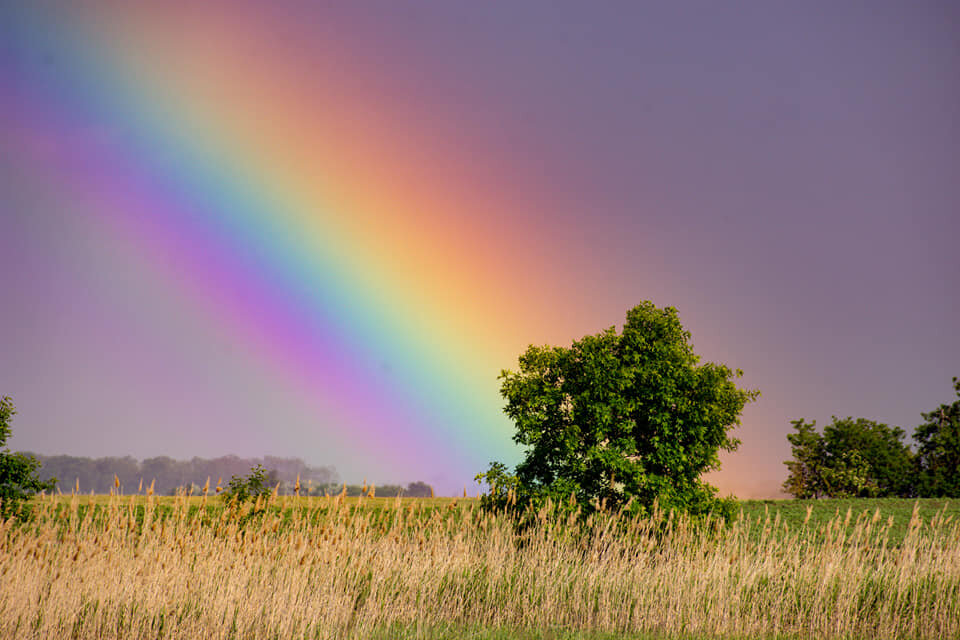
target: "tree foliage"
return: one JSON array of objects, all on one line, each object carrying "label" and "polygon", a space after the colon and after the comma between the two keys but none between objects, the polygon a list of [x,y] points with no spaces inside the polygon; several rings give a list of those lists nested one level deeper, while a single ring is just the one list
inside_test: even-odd
[{"label": "tree foliage", "polygon": [[515,423],[514,441],[526,448],[526,456],[511,475],[502,463],[492,463],[489,471],[477,477],[492,486],[485,503],[540,501],[548,497],[557,502],[574,497],[580,505],[619,507],[631,502],[634,509],[647,509],[656,499],[663,508],[703,513],[721,508],[714,489],[699,478],[705,472],[719,467],[719,450],[734,451],[740,442],[729,434],[746,403],[755,398],[759,392],[739,389],[733,381],[743,373],[715,363],[700,364],[674,307],[659,309],[647,301],[629,310],[621,334],[613,327],[573,342],[570,347],[531,346],[519,358],[519,371],[503,370],[501,392],[506,401],[505,412]]},{"label": "tree foliage", "polygon": [[800,419],[792,422],[795,432],[786,436],[792,447],[793,459],[785,462],[790,472],[783,486],[784,490],[798,498],[837,497],[907,497],[914,494],[913,462],[912,454],[903,441],[905,434],[903,429],[861,418],[838,419],[834,415],[832,423],[825,427],[822,435],[816,431],[816,422]]},{"label": "tree foliage", "polygon": [[[36,492],[53,489],[54,485],[52,481],[44,482],[40,480],[37,473],[40,463],[32,456],[20,453],[11,453],[6,447],[0,450],[0,519],[20,514],[22,502]],[[4,447],[12,432],[10,424],[16,412],[10,397],[3,396],[0,400],[0,447]]]},{"label": "tree foliage", "polygon": [[247,477],[236,476],[232,477],[222,495],[223,499],[229,502],[242,503],[248,500],[255,500],[259,497],[269,495],[273,489],[271,478],[266,470],[260,465],[255,465]]},{"label": "tree foliage", "polygon": [[816,431],[815,422],[807,423],[802,419],[791,421],[796,432],[786,435],[792,447],[793,459],[789,460],[784,463],[788,468],[789,472],[787,479],[783,485],[783,490],[795,497],[803,499],[820,497],[823,485],[820,475],[822,469],[823,449],[823,443],[820,434]]},{"label": "tree foliage", "polygon": [[933,411],[921,414],[925,422],[917,427],[913,437],[918,447],[916,459],[918,476],[917,480],[919,493],[924,497],[960,497],[960,379],[953,377],[953,383],[958,399],[949,405],[943,404]]}]

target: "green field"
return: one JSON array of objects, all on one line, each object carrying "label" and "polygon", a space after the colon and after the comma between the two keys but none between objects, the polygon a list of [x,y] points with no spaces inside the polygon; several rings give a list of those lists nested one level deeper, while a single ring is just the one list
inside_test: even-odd
[{"label": "green field", "polygon": [[890,534],[890,544],[899,544],[906,535],[915,507],[922,521],[928,525],[937,514],[954,522],[960,521],[960,500],[938,499],[858,498],[846,499],[830,499],[814,500],[751,500],[742,502],[743,517],[754,520],[777,516],[791,528],[803,527],[809,508],[810,516],[806,527],[820,531],[832,520],[838,517],[845,518],[848,510],[851,514],[851,528],[858,517],[866,513],[875,514],[878,510],[882,519],[893,518]]},{"label": "green field", "polygon": [[[960,520],[960,500],[940,499],[864,498],[833,499],[813,500],[746,500],[741,502],[741,516],[750,522],[762,524],[767,518],[778,521],[792,529],[804,527],[810,530],[822,530],[829,522],[838,518],[843,519],[850,513],[848,528],[854,527],[858,517],[879,512],[882,519],[892,518],[889,541],[894,545],[900,544],[907,532],[915,508],[922,522],[928,523],[937,515],[955,522]],[[478,498],[445,497],[427,498],[382,498],[350,497],[343,499],[343,504],[353,510],[377,512],[392,508],[398,503],[407,506],[416,505],[419,510],[436,510],[447,513],[468,511],[478,508]],[[183,501],[198,511],[202,506],[212,514],[219,513],[224,504],[223,500],[212,496],[205,500],[201,497],[153,496],[152,501],[162,509],[169,509]],[[73,498],[67,495],[57,497],[64,504],[75,498],[83,510],[89,506],[105,505],[116,499],[141,506],[147,503],[147,495],[122,496],[118,498],[108,495],[89,495],[81,494]],[[284,509],[321,509],[333,498],[281,496],[277,498],[277,506]]]}]

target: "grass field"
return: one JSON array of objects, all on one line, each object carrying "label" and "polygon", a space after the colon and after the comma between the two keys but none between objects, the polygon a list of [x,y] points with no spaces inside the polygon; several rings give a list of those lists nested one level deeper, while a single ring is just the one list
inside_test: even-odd
[{"label": "grass field", "polygon": [[[839,517],[844,518],[849,510],[854,517],[869,511],[872,516],[878,509],[884,519],[893,518],[889,531],[889,544],[899,545],[908,531],[915,507],[920,519],[927,524],[937,515],[960,522],[960,500],[880,498],[872,499],[852,498],[847,499],[795,500],[747,500],[741,502],[742,517],[753,522],[768,518],[779,519],[791,529],[806,525],[807,530],[822,530],[831,521]],[[434,498],[401,498],[403,504],[415,504],[421,512],[433,509],[456,511],[475,509],[480,501],[476,498],[438,497]],[[151,503],[162,509],[171,509],[183,499],[192,509],[199,509],[201,504],[215,517],[223,507],[223,501],[211,498],[205,501],[201,496],[178,497],[172,496],[152,496]],[[394,506],[396,498],[371,498],[351,497],[342,499],[342,504],[349,509],[367,511],[381,511]],[[69,495],[57,497],[64,505],[75,499],[81,512],[92,506],[109,504],[115,497],[99,494],[81,494],[75,497]],[[315,509],[324,505],[324,498],[284,496],[278,499],[288,508]],[[148,497],[142,494],[124,497],[128,504],[146,505]],[[852,518],[847,526],[851,529],[856,525]]]},{"label": "grass field", "polygon": [[831,638],[960,638],[960,507],[941,501],[745,501],[742,518],[731,525],[694,523],[662,514],[640,520],[605,513],[586,522],[560,519],[544,510],[533,525],[521,533],[502,515],[482,513],[473,499],[274,498],[261,515],[229,511],[216,498],[65,496],[35,500],[35,520],[24,526],[10,521],[0,526],[0,637],[33,638],[532,638]]},{"label": "grass field", "polygon": [[893,518],[889,533],[891,544],[900,544],[908,532],[915,506],[921,521],[927,524],[937,515],[960,522],[960,500],[938,499],[906,499],[892,498],[854,499],[791,500],[754,500],[741,502],[744,516],[752,519],[765,518],[767,514],[777,516],[792,529],[802,526],[807,517],[807,509],[811,512],[807,525],[809,529],[823,530],[830,521],[845,516],[848,510],[855,516],[868,512],[875,513],[878,509],[884,519]]}]

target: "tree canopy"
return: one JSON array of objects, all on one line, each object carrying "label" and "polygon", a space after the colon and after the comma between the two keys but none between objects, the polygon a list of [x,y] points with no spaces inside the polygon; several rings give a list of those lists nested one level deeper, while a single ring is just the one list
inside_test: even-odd
[{"label": "tree canopy", "polygon": [[914,493],[912,453],[903,441],[905,433],[900,427],[893,427],[866,419],[849,417],[841,419],[834,416],[832,423],[824,427],[822,435],[816,431],[816,422],[800,419],[792,422],[795,432],[786,436],[792,445],[793,459],[785,462],[790,473],[783,485],[784,490],[798,498],[833,497],[875,497],[910,496]]},{"label": "tree canopy", "polygon": [[960,497],[960,379],[953,377],[953,385],[958,399],[949,405],[945,404],[930,412],[921,414],[925,422],[917,427],[913,437],[918,447],[917,455],[918,487],[920,495],[934,497]]},{"label": "tree canopy", "polygon": [[944,404],[930,412],[921,414],[924,422],[915,429],[913,438],[917,444],[917,453],[912,452],[903,441],[905,434],[903,429],[861,418],[834,419],[821,434],[817,432],[815,421],[807,422],[803,419],[792,421],[795,430],[787,436],[792,448],[793,459],[785,461],[789,472],[783,487],[786,492],[798,498],[839,497],[960,497],[960,379],[953,377],[953,385],[958,397],[952,404]]},{"label": "tree canopy", "polygon": [[514,441],[526,448],[526,456],[511,475],[501,463],[492,463],[489,472],[477,476],[492,486],[487,503],[507,500],[504,487],[514,492],[520,504],[549,497],[559,502],[574,496],[580,505],[618,507],[631,501],[635,509],[647,509],[656,499],[662,507],[702,513],[720,508],[715,489],[699,479],[704,472],[719,467],[719,450],[734,451],[740,442],[731,434],[746,403],[758,396],[757,391],[739,389],[733,380],[743,374],[719,363],[700,363],[676,310],[645,302],[629,310],[621,333],[613,327],[573,342],[570,347],[530,346],[519,358],[519,371],[503,370],[501,392],[506,401],[505,412],[516,425]]}]

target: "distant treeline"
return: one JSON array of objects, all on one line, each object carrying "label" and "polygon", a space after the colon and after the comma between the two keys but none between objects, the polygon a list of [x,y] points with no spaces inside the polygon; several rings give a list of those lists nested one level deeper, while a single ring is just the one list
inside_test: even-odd
[{"label": "distant treeline", "polygon": [[904,441],[905,430],[863,418],[836,418],[819,432],[814,421],[808,423],[803,419],[791,421],[796,432],[786,435],[792,449],[793,459],[785,461],[790,473],[782,488],[797,498],[848,497],[919,497],[923,498],[960,497],[960,378],[954,377],[953,384],[957,399],[951,404],[943,404],[929,412],[921,413],[924,422],[915,428],[913,439],[918,446],[912,451]]},{"label": "distant treeline", "polygon": [[[189,460],[176,460],[166,456],[150,458],[139,461],[131,456],[94,458],[60,455],[50,456],[33,454],[42,465],[39,471],[40,478],[45,480],[56,478],[58,491],[68,493],[78,488],[81,493],[105,494],[116,490],[119,482],[119,492],[127,495],[147,491],[151,484],[156,494],[171,495],[180,490],[200,494],[209,479],[209,493],[214,494],[218,482],[225,489],[233,476],[246,477],[257,464],[267,470],[269,486],[278,486],[281,494],[292,494],[299,476],[300,495],[339,494],[344,488],[335,469],[329,466],[311,467],[299,458],[284,458],[269,456],[258,458],[242,458],[232,455],[209,459],[195,457]],[[397,485],[375,486],[375,495],[387,497],[400,494],[413,497],[426,497],[432,495],[432,487],[422,482],[413,482],[404,487]],[[347,495],[355,496],[370,494],[370,486],[346,485]]]}]

